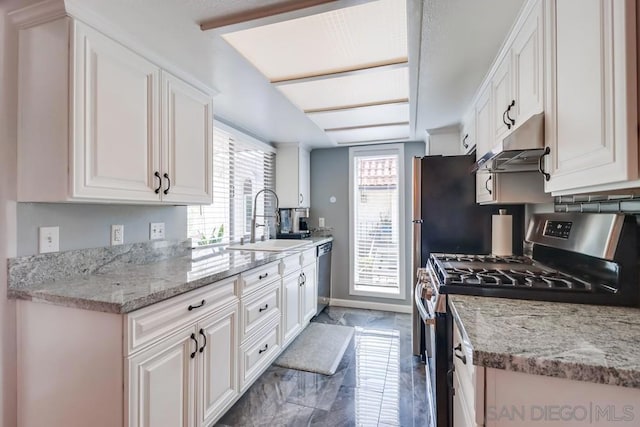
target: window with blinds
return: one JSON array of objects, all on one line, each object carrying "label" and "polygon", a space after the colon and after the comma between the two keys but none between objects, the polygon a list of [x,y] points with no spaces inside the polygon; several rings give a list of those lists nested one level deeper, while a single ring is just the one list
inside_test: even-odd
[{"label": "window with blinds", "polygon": [[402,157],[399,149],[387,149],[369,150],[352,148],[350,157],[351,163],[351,175],[350,179],[352,196],[350,204],[351,222],[351,291],[355,294],[390,294],[399,296],[402,273],[402,248],[400,244],[401,229],[400,225],[401,213],[402,175],[401,161]]},{"label": "window with blinds", "polygon": [[[259,196],[257,205],[253,206],[255,193],[264,188],[275,189],[275,153],[235,132],[233,133],[217,126],[214,129],[213,156],[213,203],[208,206],[188,206],[188,237],[192,239],[194,246],[202,246],[237,242],[243,237],[248,238],[251,230],[251,220],[255,208],[257,215],[262,215],[266,212],[271,213],[275,211],[275,200],[269,196],[265,197],[264,193]],[[260,238],[266,231],[264,227],[256,228],[256,238]],[[263,218],[258,217],[258,223],[264,223]]]}]

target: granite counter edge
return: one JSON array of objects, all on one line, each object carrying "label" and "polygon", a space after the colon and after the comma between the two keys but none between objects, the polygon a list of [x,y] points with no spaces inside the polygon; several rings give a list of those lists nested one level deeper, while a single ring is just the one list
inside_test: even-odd
[{"label": "granite counter edge", "polygon": [[217,282],[267,264],[278,261],[287,255],[275,254],[268,258],[256,261],[241,267],[234,268],[203,277],[193,281],[180,284],[168,289],[146,295],[123,303],[103,301],[87,298],[82,298],[65,295],[54,294],[41,289],[15,288],[7,288],[7,297],[11,299],[41,303],[46,303],[59,306],[116,314],[126,314],[151,305],[167,300],[171,298],[206,286],[213,285]]}]

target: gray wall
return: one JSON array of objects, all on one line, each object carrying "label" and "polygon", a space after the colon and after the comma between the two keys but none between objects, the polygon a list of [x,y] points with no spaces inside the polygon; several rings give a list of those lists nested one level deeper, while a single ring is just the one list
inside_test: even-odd
[{"label": "gray wall", "polygon": [[[402,241],[405,245],[406,268],[405,275],[406,296],[404,300],[357,296],[349,295],[349,177],[349,151],[348,147],[325,149],[316,149],[311,152],[311,203],[310,218],[312,227],[318,227],[318,217],[325,217],[325,227],[332,227],[334,237],[332,259],[332,298],[350,300],[374,302],[403,305],[410,305],[412,296],[411,287],[411,228],[407,222],[405,229],[405,237]],[[425,152],[425,144],[421,142],[404,142],[405,166],[405,217],[410,218],[412,195],[411,185],[412,179],[412,157],[417,156],[423,156]],[[335,203],[330,202],[331,195],[337,199]]]},{"label": "gray wall", "polygon": [[87,204],[17,203],[17,256],[37,254],[38,250],[38,226],[60,226],[60,251],[109,246],[111,224],[124,224],[124,243],[137,243],[149,240],[149,222],[165,222],[165,239],[185,239],[187,234],[187,208],[183,206],[147,206]]}]

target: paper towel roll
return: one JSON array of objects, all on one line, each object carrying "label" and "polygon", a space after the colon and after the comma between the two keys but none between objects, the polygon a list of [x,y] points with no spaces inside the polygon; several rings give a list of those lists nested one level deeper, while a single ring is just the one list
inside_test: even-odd
[{"label": "paper towel roll", "polygon": [[494,255],[503,256],[512,255],[512,216],[506,214],[506,209],[500,209],[499,212],[501,214],[492,216],[492,254]]}]

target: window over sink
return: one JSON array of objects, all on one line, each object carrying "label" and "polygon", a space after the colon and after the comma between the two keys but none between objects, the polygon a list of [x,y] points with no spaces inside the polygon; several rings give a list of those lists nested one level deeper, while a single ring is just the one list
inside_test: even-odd
[{"label": "window over sink", "polygon": [[[259,216],[276,208],[274,198],[260,196],[255,207],[253,206],[255,193],[264,188],[275,189],[275,149],[268,145],[230,127],[221,122],[216,122],[214,127],[213,156],[213,204],[206,206],[188,206],[187,236],[192,239],[194,246],[220,245],[238,241],[243,237],[248,237],[250,233],[250,220],[255,208]],[[261,227],[256,230],[256,237],[260,238],[265,232],[265,228]]]}]

